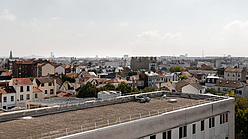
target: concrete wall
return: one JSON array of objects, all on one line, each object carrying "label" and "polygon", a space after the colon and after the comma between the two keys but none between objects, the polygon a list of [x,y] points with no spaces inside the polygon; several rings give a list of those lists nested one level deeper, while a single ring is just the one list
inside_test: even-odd
[{"label": "concrete wall", "polygon": [[[229,117],[228,126],[228,138],[234,139],[235,133],[234,108],[235,98],[230,98],[228,99],[222,100],[209,103],[196,106],[178,110],[166,113],[156,116],[145,118],[138,120],[133,121],[120,124],[102,128],[89,131],[83,132],[77,134],[61,137],[61,139],[95,139],[106,138],[111,139],[122,138],[126,138],[130,139],[139,138],[151,135],[165,131],[172,128],[175,128],[206,119],[210,117],[216,116],[223,113],[228,113]],[[176,135],[172,138],[177,138],[178,132],[177,129],[171,134]],[[200,138],[207,137],[207,134],[201,134]],[[206,126],[208,126],[206,122]]]}]

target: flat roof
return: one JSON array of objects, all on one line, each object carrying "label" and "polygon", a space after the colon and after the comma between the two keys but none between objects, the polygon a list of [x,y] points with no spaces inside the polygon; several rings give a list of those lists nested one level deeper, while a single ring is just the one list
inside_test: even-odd
[{"label": "flat roof", "polygon": [[96,100],[96,98],[83,98],[67,97],[53,97],[55,98],[44,99],[27,102],[30,104],[35,104],[33,103],[42,104],[71,104],[76,103],[80,102],[79,103],[92,100]]},{"label": "flat roof", "polygon": [[[199,100],[186,98],[176,97],[168,97],[165,99],[161,100],[161,97],[157,97],[155,98],[151,98],[151,101],[148,103],[130,102],[110,105],[79,110],[42,116],[38,117],[34,117],[31,119],[26,120],[22,119],[4,122],[0,123],[0,138],[25,138],[29,137],[36,138],[47,136],[50,134],[61,133],[66,133],[66,127],[68,131],[79,130],[81,126],[83,128],[95,126],[99,127],[100,125],[107,124],[107,120],[110,123],[117,123],[126,119],[138,117],[143,116],[148,116],[149,111],[151,115],[165,112],[165,108],[166,109],[170,110],[175,108],[176,109],[188,106],[192,106],[199,105]],[[171,103],[167,101],[171,99],[177,99],[177,103]]]}]

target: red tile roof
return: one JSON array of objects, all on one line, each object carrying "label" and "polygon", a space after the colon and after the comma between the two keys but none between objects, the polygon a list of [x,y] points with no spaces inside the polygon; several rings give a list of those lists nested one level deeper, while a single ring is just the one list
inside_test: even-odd
[{"label": "red tile roof", "polygon": [[33,87],[33,91],[34,93],[38,92],[42,92],[43,91],[37,88],[38,87]]},{"label": "red tile roof", "polygon": [[76,73],[66,73],[66,76],[68,76],[72,78],[74,77],[75,78],[79,77],[78,76],[78,74]]},{"label": "red tile roof", "polygon": [[18,85],[22,85],[33,84],[29,78],[13,78],[14,84]]}]

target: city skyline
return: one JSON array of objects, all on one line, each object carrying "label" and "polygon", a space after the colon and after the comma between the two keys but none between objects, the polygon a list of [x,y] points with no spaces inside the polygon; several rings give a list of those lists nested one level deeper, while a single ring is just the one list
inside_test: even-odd
[{"label": "city skyline", "polygon": [[247,57],[245,50],[248,43],[248,17],[246,16],[247,10],[246,6],[248,2],[244,1],[235,2],[231,1],[202,1],[191,0],[179,1],[160,1],[133,1],[129,2],[125,1],[81,1],[73,0],[69,1],[65,0],[56,1],[40,0],[34,2],[29,0],[19,1],[0,1],[0,45],[1,49],[0,54],[1,57],[8,57],[11,49],[13,52],[13,56],[25,56],[36,55],[49,57],[51,51],[56,56],[93,57],[117,56],[120,57],[126,54],[133,56],[148,56],[179,55],[187,53],[189,57],[202,57],[202,49],[205,56],[216,56],[231,55],[237,57]]}]

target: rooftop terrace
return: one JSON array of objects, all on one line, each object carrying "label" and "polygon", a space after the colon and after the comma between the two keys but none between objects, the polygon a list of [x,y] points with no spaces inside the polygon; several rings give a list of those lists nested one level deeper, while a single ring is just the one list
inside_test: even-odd
[{"label": "rooftop terrace", "polygon": [[[0,123],[0,138],[53,138],[67,135],[90,130],[97,128],[104,127],[129,121],[147,117],[156,115],[180,109],[194,106],[218,100],[224,98],[214,98],[212,97],[208,99],[203,100],[189,99],[191,98],[173,97],[171,96],[161,101],[161,97],[152,98],[150,102],[148,103],[130,102],[110,105],[85,109],[55,114],[42,116],[38,117],[34,117],[28,120],[14,120]],[[177,99],[177,103],[171,103],[167,101],[172,98]]]}]

